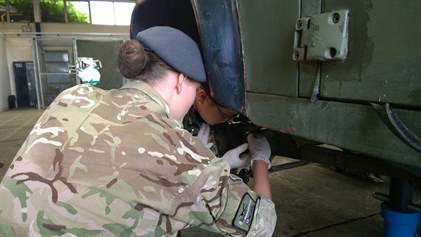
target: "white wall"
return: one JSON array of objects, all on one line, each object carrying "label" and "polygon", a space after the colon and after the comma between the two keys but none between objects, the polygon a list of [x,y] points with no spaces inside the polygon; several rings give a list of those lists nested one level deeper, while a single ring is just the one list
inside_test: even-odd
[{"label": "white wall", "polygon": [[[0,23],[0,111],[8,110],[8,104],[7,99],[8,95],[15,94],[15,89],[14,76],[12,62],[17,61],[34,61],[33,54],[33,38],[36,36],[34,24],[29,24],[32,32],[22,32],[24,26],[29,25],[26,23]],[[79,24],[41,23],[41,34],[45,34],[41,37],[72,37],[76,38],[92,36],[94,38],[99,36],[108,37],[122,37],[128,39],[129,37],[129,26],[109,26],[101,25]]]},{"label": "white wall", "polygon": [[4,36],[0,32],[0,112],[3,109],[8,107],[7,100],[7,96],[11,93],[10,90],[9,70],[8,67],[6,51],[6,40]]}]

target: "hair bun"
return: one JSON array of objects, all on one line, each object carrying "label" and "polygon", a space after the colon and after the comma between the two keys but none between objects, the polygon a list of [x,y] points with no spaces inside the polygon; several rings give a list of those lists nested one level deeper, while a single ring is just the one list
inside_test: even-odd
[{"label": "hair bun", "polygon": [[145,51],[143,47],[139,41],[135,40],[126,40],[120,48],[119,59],[118,63],[119,69],[122,75],[126,78],[130,79],[134,78],[141,73],[144,69],[146,64],[147,58]]}]

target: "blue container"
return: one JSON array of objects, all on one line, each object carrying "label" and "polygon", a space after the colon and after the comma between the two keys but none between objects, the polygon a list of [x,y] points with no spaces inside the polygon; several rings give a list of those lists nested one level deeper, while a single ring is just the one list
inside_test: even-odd
[{"label": "blue container", "polygon": [[389,208],[387,205],[383,204],[382,207],[381,214],[384,219],[384,230],[383,237],[414,237],[416,234],[417,223],[419,222],[419,217],[420,217],[419,213],[415,212],[410,212],[408,213],[395,211]]}]

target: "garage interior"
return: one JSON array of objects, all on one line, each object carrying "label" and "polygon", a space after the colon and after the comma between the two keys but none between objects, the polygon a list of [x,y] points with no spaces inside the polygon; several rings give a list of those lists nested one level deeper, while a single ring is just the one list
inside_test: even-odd
[{"label": "garage interior", "polygon": [[[420,71],[419,67],[421,48],[416,37],[397,38],[405,47],[393,47],[393,39],[376,47],[349,41],[351,49],[345,63],[304,62],[291,60],[294,38],[294,29],[299,13],[288,10],[276,20],[286,22],[281,28],[264,10],[277,15],[278,4],[286,10],[291,2],[265,1],[265,5],[256,2],[238,0],[247,11],[240,12],[244,20],[251,28],[244,29],[244,36],[258,36],[262,41],[243,41],[245,52],[251,52],[247,66],[248,98],[251,120],[273,127],[288,135],[308,137],[314,140],[321,138],[346,145],[365,145],[367,139],[373,147],[384,146],[384,151],[375,150],[381,154],[394,150],[393,146],[397,144],[395,154],[407,149],[407,145],[391,134],[379,119],[368,101],[381,102],[390,100],[419,135],[420,101]],[[363,160],[347,165],[348,158],[359,158],[337,155],[336,146],[319,147],[294,146],[275,147],[270,176],[273,196],[278,216],[277,226],[273,236],[385,236],[386,223],[381,212],[383,203],[389,199],[394,187],[408,184],[408,180],[392,179],[382,173],[411,177],[410,186],[403,187],[409,194],[410,210],[421,212],[421,177],[419,167],[408,173],[403,169],[383,166]],[[8,23],[0,22],[0,72],[0,180],[37,119],[49,104],[62,89],[77,84],[75,68],[79,58],[88,57],[100,61],[105,76],[98,86],[105,89],[117,88],[126,82],[113,67],[116,63],[115,52],[121,42],[131,37],[129,26],[82,25],[35,22],[27,23]],[[395,27],[391,27],[389,31],[366,29],[374,37],[365,39],[356,25],[367,20],[384,22],[383,15],[374,10],[385,11],[387,3],[373,10],[377,14],[370,20],[366,15],[358,13],[359,7],[366,4],[357,1],[348,7],[352,13],[350,33],[357,33],[360,41],[375,39],[389,32],[393,34]],[[322,12],[322,2],[325,8],[335,9],[344,7],[342,1],[302,1],[301,15]],[[23,64],[25,69],[23,77],[28,76],[29,84],[38,88],[29,86],[23,97],[15,68],[22,68]],[[183,231],[182,237],[219,236],[197,229]],[[401,15],[416,16],[411,12],[421,8],[421,3],[410,2]],[[232,107],[238,110],[244,108],[226,96],[216,90],[219,97]],[[389,76],[394,79],[381,81],[381,85],[372,92],[370,86],[378,82],[367,79]],[[404,89],[395,90],[401,79],[408,79],[413,93]],[[331,157],[317,156],[319,149],[331,149]],[[266,116],[271,111],[285,111],[288,116]],[[314,89],[327,89],[318,93],[319,104],[313,102]],[[408,57],[395,66],[397,54]],[[272,52],[285,48],[289,51],[281,56]],[[401,25],[417,20],[409,18],[401,18]],[[305,152],[305,159],[299,159],[293,154]],[[319,74],[319,88],[315,87],[316,81],[313,74]],[[421,224],[418,220],[417,235],[421,237]],[[226,88],[226,84],[215,84],[216,89]],[[367,60],[373,60],[373,68],[367,67]],[[367,119],[360,131],[358,122]],[[273,30],[268,35],[262,24]],[[17,96],[10,107],[10,95]],[[265,103],[268,97],[280,99]],[[411,156],[416,156],[414,150],[408,149]],[[392,7],[400,3],[388,2]],[[241,69],[235,73],[246,75]],[[401,157],[395,156],[393,161],[399,161]],[[270,45],[280,46],[275,51]],[[266,65],[271,66],[271,70],[264,70]],[[219,67],[214,71],[223,74]],[[370,59],[364,52],[372,53]],[[376,72],[380,68],[386,68],[380,73]],[[364,6],[370,12],[372,6]],[[269,58],[262,58],[262,54],[267,54]],[[59,58],[66,60],[57,62],[57,54]],[[319,115],[318,110],[328,113]],[[43,32],[36,32],[40,26]],[[399,66],[399,72],[392,70]],[[352,47],[362,49],[352,51]],[[279,75],[283,75],[282,80],[278,80]],[[350,85],[350,90],[342,89]],[[346,120],[352,121],[349,126]]]}]

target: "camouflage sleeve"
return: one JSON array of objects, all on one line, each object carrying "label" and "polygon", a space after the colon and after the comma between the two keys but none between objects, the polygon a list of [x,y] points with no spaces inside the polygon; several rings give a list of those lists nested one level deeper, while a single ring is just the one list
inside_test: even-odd
[{"label": "camouflage sleeve", "polygon": [[[273,202],[265,197],[260,195],[257,199],[256,208],[253,216],[252,221],[249,232],[248,231],[247,237],[258,236],[272,236],[275,228],[277,219],[276,210]],[[257,196],[255,192],[253,193]]]},{"label": "camouflage sleeve", "polygon": [[[246,234],[246,236],[272,236],[275,228],[277,218],[275,206],[273,202],[265,197],[249,189],[241,195],[233,195],[233,191],[237,192],[243,188],[239,187],[238,181],[242,183],[241,179],[234,175],[231,175],[230,179],[232,180],[227,188],[228,192],[226,196],[227,200],[225,209],[218,222],[223,230],[235,229],[235,232],[227,231],[227,233],[234,236],[241,228]],[[244,197],[250,197],[250,200],[246,201]],[[223,225],[226,223],[229,227]]]},{"label": "camouflage sleeve", "polygon": [[[238,176],[230,174],[229,169],[229,165],[221,159],[215,158],[210,163],[203,171],[197,180],[192,186],[189,193],[193,197],[198,197],[193,201],[197,202],[194,206],[190,206],[190,216],[202,223],[193,223],[193,226],[197,225],[202,228],[232,236],[272,236],[276,223],[276,214],[274,204],[271,200],[259,195],[251,190]],[[252,198],[255,208],[246,214],[244,211],[246,207],[242,201],[246,194]],[[246,228],[242,229],[234,225],[236,217],[242,219]]]}]

